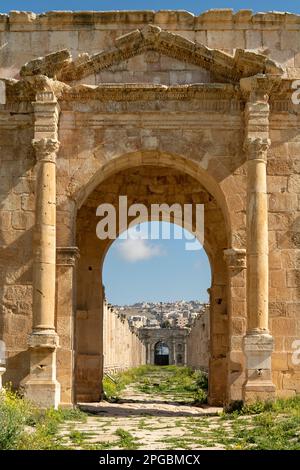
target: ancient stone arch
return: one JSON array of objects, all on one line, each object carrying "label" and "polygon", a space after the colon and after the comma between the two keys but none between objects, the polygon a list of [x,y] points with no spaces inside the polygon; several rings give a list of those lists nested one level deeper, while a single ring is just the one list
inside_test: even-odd
[{"label": "ancient stone arch", "polygon": [[[102,285],[101,270],[106,252],[111,245],[112,240],[99,240],[96,235],[97,216],[96,211],[99,204],[108,203],[119,209],[118,195],[128,196],[128,206],[137,201],[145,205],[150,211],[150,204],[180,204],[205,204],[205,220],[204,247],[210,259],[213,275],[211,294],[221,299],[219,304],[211,307],[212,331],[215,324],[219,324],[219,339],[223,336],[222,345],[219,340],[212,343],[211,368],[218,367],[218,374],[212,373],[211,385],[212,395],[216,395],[215,401],[221,402],[226,394],[226,381],[220,381],[221,369],[224,376],[227,365],[225,358],[228,350],[227,316],[224,320],[217,317],[226,311],[226,268],[223,253],[224,248],[228,246],[226,225],[222,211],[215,199],[199,182],[199,177],[195,179],[183,170],[182,160],[175,156],[172,157],[173,166],[166,159],[166,155],[143,153],[139,163],[130,157],[124,161],[120,158],[122,165],[118,165],[119,159],[116,159],[113,173],[100,182],[95,189],[90,191],[88,196],[77,211],[76,224],[76,244],[81,254],[77,267],[77,310],[91,313],[84,316],[84,321],[78,320],[77,329],[80,333],[77,342],[79,349],[77,356],[77,387],[80,391],[77,395],[77,399],[91,401],[98,399],[101,391],[99,387],[102,376],[102,367],[101,358],[103,354],[99,340],[99,333],[101,329],[101,308],[103,301],[99,287]],[[89,338],[88,343],[81,344],[81,338]],[[94,366],[98,354],[98,368]],[[61,304],[65,305],[66,300],[60,299]],[[175,221],[171,216],[170,222]],[[58,304],[58,317],[60,317]],[[89,355],[91,363],[89,368]]]},{"label": "ancient stone arch", "polygon": [[[231,40],[235,50],[231,55],[221,44],[216,48],[195,40],[198,24],[210,32],[212,16],[219,25],[219,12],[198,19],[179,14],[172,20],[158,14],[133,17],[126,27],[130,33],[116,35],[91,55],[92,41],[82,50],[77,49],[73,59],[70,52],[53,45],[64,24],[74,32],[83,31],[77,15],[32,16],[21,13],[0,19],[11,26],[8,36],[14,38],[14,28],[21,28],[25,39],[35,27],[50,34],[52,43],[37,60],[31,50],[22,62],[13,47],[11,53],[20,69],[20,74],[8,63],[4,71],[5,103],[1,105],[1,134],[7,146],[2,150],[5,180],[0,214],[1,220],[2,266],[0,290],[2,309],[0,332],[9,350],[6,378],[24,386],[27,396],[44,406],[75,403],[76,394],[86,399],[98,399],[101,373],[101,348],[84,351],[91,330],[101,331],[101,279],[99,269],[108,246],[99,244],[95,232],[95,204],[102,200],[114,201],[124,188],[130,194],[128,182],[138,180],[147,192],[139,195],[148,204],[168,196],[170,201],[203,201],[206,213],[205,246],[212,268],[212,285],[210,290],[211,320],[210,403],[221,403],[242,399],[248,401],[299,392],[299,370],[292,360],[293,342],[299,334],[296,312],[299,307],[298,270],[299,227],[298,220],[298,109],[291,99],[293,74],[285,64],[279,64],[259,48],[245,48],[238,39]],[[290,16],[282,26],[280,18],[240,16],[235,16],[233,29],[252,30],[255,23],[263,29],[276,19],[289,38]],[[97,15],[83,16],[92,29],[99,20]],[[80,366],[80,353],[84,355],[85,372]],[[176,182],[174,191],[170,189],[172,176]],[[100,21],[111,21],[104,15]],[[187,31],[195,38],[189,41]]]}]

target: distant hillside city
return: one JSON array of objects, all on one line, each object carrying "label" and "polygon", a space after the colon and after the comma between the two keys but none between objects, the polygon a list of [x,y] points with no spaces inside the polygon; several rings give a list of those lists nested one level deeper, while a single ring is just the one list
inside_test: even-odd
[{"label": "distant hillside city", "polygon": [[209,304],[194,300],[188,301],[180,300],[179,301],[169,302],[139,302],[132,305],[126,305],[122,306],[114,305],[113,308],[115,310],[121,315],[127,318],[129,325],[133,328],[141,328],[145,327],[154,328],[190,328],[198,316],[204,312],[208,305]]}]

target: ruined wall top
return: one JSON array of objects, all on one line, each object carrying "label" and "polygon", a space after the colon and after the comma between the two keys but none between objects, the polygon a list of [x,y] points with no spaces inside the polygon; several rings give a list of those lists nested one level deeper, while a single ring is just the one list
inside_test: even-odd
[{"label": "ruined wall top", "polygon": [[[29,12],[12,11],[8,14],[0,14],[0,79],[20,79],[20,71],[23,65],[35,59],[66,50],[77,64],[76,71],[84,67],[81,62],[88,61],[87,55],[93,58],[90,72],[102,75],[96,78],[96,82],[118,83],[122,81],[128,83],[147,81],[139,72],[149,72],[149,57],[141,58],[138,64],[130,58],[144,52],[143,33],[150,25],[163,33],[157,35],[160,45],[152,48],[160,54],[165,54],[170,58],[165,49],[178,48],[177,52],[171,53],[172,65],[163,58],[159,67],[160,57],[152,68],[158,72],[151,82],[163,84],[215,82],[217,77],[203,73],[200,77],[199,65],[207,71],[206,65],[211,61],[211,57],[205,58],[204,63],[195,63],[196,52],[202,47],[210,55],[210,50],[215,50],[215,62],[220,67],[235,60],[235,58],[246,53],[246,61],[244,55],[239,62],[247,63],[247,67],[256,53],[265,58],[268,63],[276,63],[284,72],[286,78],[295,79],[300,77],[300,15],[283,12],[254,13],[250,10],[214,9],[197,15],[181,10],[112,11],[108,12],[94,11],[51,11],[40,14]],[[136,47],[136,36],[139,36],[140,50],[129,56],[123,49],[123,67],[117,67],[121,62],[115,53],[117,49]],[[84,79],[83,84],[88,82],[76,72],[74,79],[71,72],[67,81]],[[100,58],[103,63],[101,69],[94,70],[95,63]],[[169,70],[177,73],[176,78],[165,76]],[[193,65],[183,72],[182,62]],[[197,51],[192,51],[192,59],[186,55],[193,46]],[[114,58],[113,63],[106,63],[112,52]],[[260,69],[252,73],[267,73]],[[107,52],[104,62],[101,54]],[[94,85],[94,80],[90,78],[89,84]],[[225,74],[221,73],[222,82]],[[198,76],[195,71],[198,66]],[[130,44],[129,37],[133,39]],[[227,69],[225,76],[229,73]]]},{"label": "ruined wall top", "polygon": [[232,9],[212,9],[196,15],[184,10],[164,10],[156,11],[152,10],[134,11],[50,11],[40,14],[36,14],[32,12],[18,11],[12,11],[8,14],[0,14],[0,31],[31,31],[37,29],[43,30],[56,29],[66,30],[70,29],[91,26],[101,29],[114,26],[118,28],[123,24],[128,25],[154,23],[160,25],[171,25],[180,29],[206,29],[209,25],[216,29],[231,29],[235,27],[243,29],[272,29],[281,28],[286,26],[290,29],[300,29],[300,15],[284,12],[277,12],[255,13],[251,10],[241,10],[235,13]]}]

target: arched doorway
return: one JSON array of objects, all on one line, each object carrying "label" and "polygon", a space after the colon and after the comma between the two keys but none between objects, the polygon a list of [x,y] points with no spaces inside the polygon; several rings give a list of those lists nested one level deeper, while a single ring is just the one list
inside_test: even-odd
[{"label": "arched doorway", "polygon": [[155,344],[154,351],[154,361],[155,365],[157,365],[164,366],[169,365],[169,352],[170,354],[169,346],[164,342],[160,341]]},{"label": "arched doorway", "polygon": [[182,354],[178,354],[177,357],[177,363],[178,365],[182,365],[183,363],[183,359]]},{"label": "arched doorway", "polygon": [[[77,270],[77,309],[75,330],[76,358],[75,388],[77,401],[97,401],[100,397],[99,385],[102,381],[103,361],[103,350],[101,342],[103,293],[101,289],[102,283],[102,267],[105,255],[113,240],[98,240],[96,233],[96,228],[99,218],[95,215],[99,203],[108,203],[116,207],[116,223],[119,224],[119,195],[127,195],[129,205],[139,202],[149,208],[151,204],[159,204],[166,203],[170,206],[177,203],[181,208],[186,203],[194,207],[198,203],[204,205],[204,248],[210,261],[212,280],[209,292],[211,308],[210,320],[211,328],[210,388],[209,392],[211,403],[223,403],[227,394],[228,347],[227,274],[223,251],[228,246],[227,233],[227,226],[223,212],[223,207],[219,203],[219,193],[217,197],[206,188],[207,180],[209,188],[213,186],[210,177],[202,184],[190,168],[186,172],[181,157],[177,163],[175,155],[170,167],[170,159],[164,160],[164,155],[157,154],[153,162],[141,160],[139,165],[129,164],[130,159],[126,158],[118,169],[118,160],[106,179],[101,178],[98,185],[93,181],[88,194],[77,213],[76,223],[77,227],[76,242],[80,252],[80,257]],[[129,224],[135,218],[128,216]]]}]

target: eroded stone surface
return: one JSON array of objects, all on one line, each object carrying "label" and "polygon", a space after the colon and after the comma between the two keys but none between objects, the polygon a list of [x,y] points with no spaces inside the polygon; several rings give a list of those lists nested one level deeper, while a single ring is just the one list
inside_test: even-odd
[{"label": "eroded stone surface", "polygon": [[[75,402],[80,381],[95,385],[90,394],[97,400],[102,371],[103,345],[101,341],[103,300],[99,270],[107,247],[95,237],[95,208],[100,201],[114,202],[122,192],[133,202],[176,202],[180,204],[202,202],[205,206],[205,248],[211,262],[212,282],[210,290],[210,403],[216,403],[245,398],[244,384],[254,372],[262,380],[251,392],[251,400],[275,389],[278,396],[291,396],[299,392],[299,367],[294,360],[294,342],[299,339],[299,150],[299,106],[292,101],[293,80],[300,77],[298,15],[273,13],[259,14],[216,10],[196,16],[186,12],[50,12],[44,15],[16,11],[0,17],[0,78],[6,95],[0,106],[0,265],[0,334],[7,347],[7,369],[3,379],[17,385],[31,378],[45,364],[36,360],[46,354],[44,386],[61,383],[61,403]],[[274,352],[269,351],[267,372],[261,374],[249,367],[253,357],[246,363],[242,340],[247,333],[266,334],[268,329],[274,340]],[[28,348],[28,336],[32,331],[32,323],[36,327],[56,328],[62,347],[56,351],[42,347],[35,359]],[[74,383],[74,326],[77,321],[81,326],[77,333],[84,364]],[[37,289],[50,300],[38,303]],[[43,155],[37,163],[32,142]],[[47,158],[43,150],[48,142],[53,146]],[[43,262],[50,274],[43,277]]]}]

